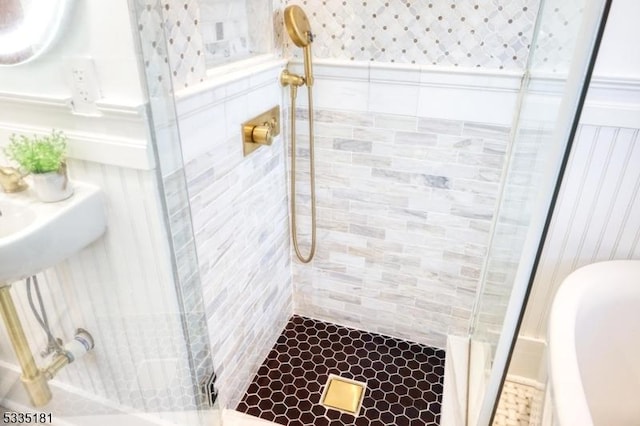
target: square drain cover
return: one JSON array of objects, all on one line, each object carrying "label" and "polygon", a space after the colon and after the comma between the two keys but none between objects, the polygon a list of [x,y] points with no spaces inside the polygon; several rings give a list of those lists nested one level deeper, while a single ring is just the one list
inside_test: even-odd
[{"label": "square drain cover", "polygon": [[330,374],[321,398],[321,404],[326,407],[340,411],[351,415],[358,416],[364,396],[366,388],[366,383],[364,383],[341,377],[336,375]]}]

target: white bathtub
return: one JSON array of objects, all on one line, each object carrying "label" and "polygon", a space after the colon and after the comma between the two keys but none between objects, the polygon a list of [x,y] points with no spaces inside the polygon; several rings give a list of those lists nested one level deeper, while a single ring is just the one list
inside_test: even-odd
[{"label": "white bathtub", "polygon": [[576,270],[564,280],[553,302],[549,326],[549,358],[551,391],[557,425],[566,426],[615,426],[640,425],[640,261],[610,261],[590,265]]}]

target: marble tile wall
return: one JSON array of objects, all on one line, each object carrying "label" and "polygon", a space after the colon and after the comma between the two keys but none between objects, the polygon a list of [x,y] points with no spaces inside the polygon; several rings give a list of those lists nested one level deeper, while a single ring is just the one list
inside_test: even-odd
[{"label": "marble tile wall", "polygon": [[199,0],[200,20],[199,29],[203,40],[204,54],[207,66],[211,67],[257,54],[273,52],[273,23],[271,2],[259,0]]},{"label": "marble tile wall", "polygon": [[[315,37],[313,46],[316,57],[357,61],[368,61],[486,69],[523,70],[526,62],[540,0],[519,0],[506,2],[494,0],[472,1],[426,1],[420,2],[373,0],[367,1],[353,1],[329,0],[321,2],[301,0],[289,0],[286,4],[298,4],[304,8],[309,16]],[[288,51],[299,56],[299,48]]]},{"label": "marble tile wall", "polygon": [[[167,80],[159,69],[149,69],[150,80],[162,90],[181,89],[195,85],[206,80],[207,69],[258,54],[267,53],[275,53],[275,45],[280,46],[282,38],[281,0],[266,2],[259,0],[132,0],[133,8],[138,10],[138,29],[141,35],[144,50],[155,51],[162,61],[170,66],[171,78]],[[149,68],[153,61],[146,60],[145,65]]]},{"label": "marble tile wall", "polygon": [[537,52],[532,59],[531,67],[534,72],[539,72],[561,74],[568,72],[572,56],[566,53],[573,51],[577,42],[582,18],[583,8],[587,6],[588,0],[549,0],[544,2],[539,18],[541,27],[538,37],[534,42]]},{"label": "marble tile wall", "polygon": [[199,0],[200,18],[200,30],[203,40],[205,58],[208,66],[223,62],[248,56],[252,50],[249,41],[247,2],[243,0],[239,1],[217,0]]},{"label": "marble tile wall", "polygon": [[[484,70],[523,71],[533,40],[532,35],[540,4],[539,0],[520,0],[508,2],[489,0],[471,2],[435,1],[412,3],[404,1],[391,2],[378,0],[364,2],[281,0],[266,2],[255,0],[192,0],[186,1],[162,0],[156,14],[155,6],[161,0],[134,0],[148,7],[150,18],[140,28],[152,42],[164,42],[157,34],[162,25],[166,28],[170,62],[176,89],[191,86],[206,79],[206,68],[260,53],[274,53],[284,47],[287,56],[300,56],[301,52],[283,36],[281,12],[287,4],[300,4],[309,16],[315,36],[313,47],[315,57],[323,59],[428,65],[438,67],[478,68]],[[564,54],[565,48],[576,40],[572,37],[584,0],[555,1],[545,8],[545,27],[536,43],[544,49],[545,54],[536,65],[539,69],[550,72],[565,71],[566,59]]]},{"label": "marble tile wall", "polygon": [[482,287],[478,294],[478,304],[473,326],[474,339],[489,343],[494,351],[502,331],[507,308],[525,244],[530,224],[533,220],[531,216],[539,197],[539,183],[548,171],[547,158],[549,147],[555,143],[551,126],[538,123],[538,127],[520,127],[512,145],[509,169],[506,174],[501,203],[496,218],[493,238],[484,273]]},{"label": "marble tile wall", "polygon": [[207,319],[220,399],[224,407],[235,408],[247,386],[293,312],[288,220],[285,157],[282,137],[277,137],[271,146],[262,147],[247,157],[243,157],[239,124],[281,102],[281,91],[276,78],[283,64],[279,63],[271,69],[178,100],[178,112],[182,130],[181,137],[186,159],[185,169]]},{"label": "marble tile wall", "polygon": [[[470,122],[404,115],[322,109],[315,112],[316,128],[316,177],[318,212],[318,252],[311,264],[304,265],[294,261],[294,297],[296,313],[358,328],[404,338],[444,348],[447,334],[463,334],[467,331],[482,266],[487,247],[509,132],[509,127]],[[305,162],[307,137],[302,129],[299,135],[299,233],[305,253],[309,237],[309,195]],[[299,127],[304,130],[307,113],[301,109]]]}]

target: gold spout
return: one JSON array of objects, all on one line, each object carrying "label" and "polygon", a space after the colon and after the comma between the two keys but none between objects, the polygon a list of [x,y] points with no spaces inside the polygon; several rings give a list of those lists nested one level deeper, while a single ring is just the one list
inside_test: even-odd
[{"label": "gold spout", "polygon": [[28,186],[23,179],[23,175],[16,169],[12,167],[0,167],[0,185],[6,193],[10,193],[19,192],[25,190]]},{"label": "gold spout", "polygon": [[22,370],[21,380],[29,395],[32,404],[37,407],[47,404],[51,399],[52,395],[45,376],[42,371],[38,369],[30,349],[11,296],[10,291],[10,286],[0,282],[0,311],[15,352]]}]

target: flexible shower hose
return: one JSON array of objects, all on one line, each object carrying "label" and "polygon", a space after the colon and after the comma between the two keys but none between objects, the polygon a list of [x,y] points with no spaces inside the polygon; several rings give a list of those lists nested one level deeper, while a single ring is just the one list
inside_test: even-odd
[{"label": "flexible shower hose", "polygon": [[309,253],[306,257],[301,253],[298,242],[296,219],[296,134],[295,130],[296,114],[295,104],[296,104],[297,87],[292,85],[290,90],[291,96],[290,121],[291,123],[291,156],[290,201],[291,205],[292,237],[293,246],[297,257],[303,263],[308,263],[313,259],[316,248],[316,208],[315,185],[315,168],[313,119],[314,115],[313,106],[312,87],[307,85],[308,97],[309,146],[309,161],[310,183],[311,205],[311,245]]}]

